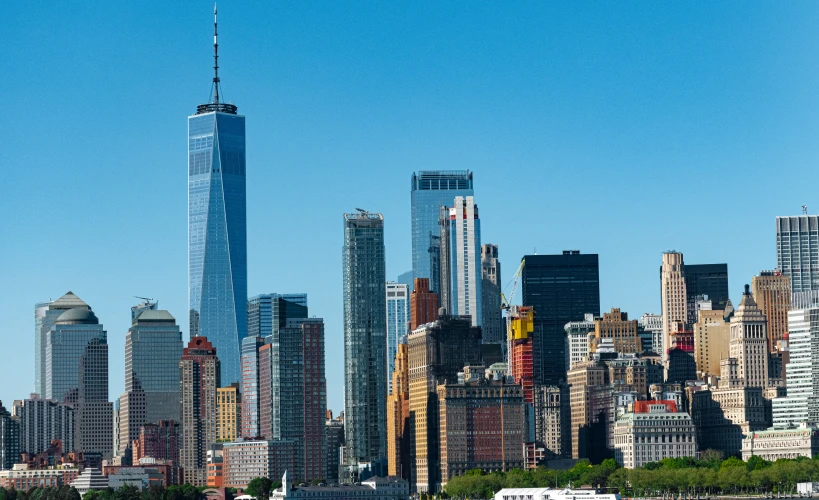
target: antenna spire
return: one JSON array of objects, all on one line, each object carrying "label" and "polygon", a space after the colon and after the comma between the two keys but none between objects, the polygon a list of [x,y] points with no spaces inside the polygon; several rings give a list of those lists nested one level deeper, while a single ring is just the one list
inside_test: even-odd
[{"label": "antenna spire", "polygon": [[217,104],[219,103],[219,92],[220,86],[219,84],[220,80],[218,74],[218,41],[217,18],[217,7],[214,3],[214,76],[213,80],[214,92],[214,103]]}]

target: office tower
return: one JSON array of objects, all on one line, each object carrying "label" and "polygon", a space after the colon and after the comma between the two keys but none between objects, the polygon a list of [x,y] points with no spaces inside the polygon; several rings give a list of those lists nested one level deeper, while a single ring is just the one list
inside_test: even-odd
[{"label": "office tower", "polygon": [[232,383],[230,386],[217,389],[217,441],[221,442],[230,441],[234,441],[239,437],[239,432],[241,428],[241,395],[238,383]]},{"label": "office tower", "polygon": [[563,457],[571,454],[570,429],[570,420],[568,402],[569,397],[568,386],[564,384],[560,386],[542,386],[536,387],[536,440],[544,445],[544,459],[551,459]]},{"label": "office tower", "polygon": [[180,420],[179,392],[180,388],[179,360],[183,349],[182,335],[174,317],[168,311],[157,309],[156,303],[147,302],[132,308],[132,325],[126,334],[125,345],[125,392],[120,398],[120,452],[130,445],[131,441],[136,440],[141,426],[147,423],[154,423],[160,420]]},{"label": "office tower", "polygon": [[409,316],[409,287],[406,285],[388,281],[386,284],[386,302],[387,314],[386,318],[387,332],[387,364],[388,392],[392,390],[392,386],[391,375],[394,370],[394,364],[397,346],[401,338],[406,335],[408,326]]},{"label": "office tower", "polygon": [[641,317],[639,324],[644,333],[646,340],[650,339],[650,343],[648,346],[646,341],[643,342],[643,350],[652,352],[656,354],[660,354],[664,351],[663,338],[663,320],[661,314],[644,313]]},{"label": "office tower", "polygon": [[[447,253],[449,265],[447,274],[450,281],[444,282],[444,275],[442,271],[442,290],[449,282],[449,293],[446,307],[449,314],[459,316],[471,316],[473,326],[482,326],[482,293],[480,239],[480,223],[478,209],[472,196],[463,197],[457,196],[448,211],[448,220],[449,224]],[[442,232],[442,242],[446,235]],[[444,254],[442,249],[442,260]]]},{"label": "office tower", "polygon": [[412,269],[403,273],[399,274],[395,282],[401,284],[406,284],[409,288],[410,294],[413,290],[414,281],[412,274]]},{"label": "office tower", "polygon": [[12,418],[12,416],[0,402],[0,469],[9,470],[17,463],[20,457],[20,427],[19,422],[16,418]]},{"label": "office tower", "polygon": [[687,321],[687,293],[684,272],[685,267],[682,253],[672,251],[663,253],[661,271],[661,292],[663,323],[663,344],[665,351],[660,353],[665,361],[668,356],[667,352],[670,348],[671,342],[670,335],[677,330],[679,325],[684,325]]},{"label": "office tower", "polygon": [[[409,380],[408,345],[404,343],[398,345],[394,363],[395,367],[391,377],[392,378],[391,391],[387,400],[387,434],[388,466],[389,475],[396,476],[409,480],[411,468],[409,462],[410,458],[409,421]],[[420,281],[429,281],[424,278],[416,278],[416,284]]]},{"label": "office tower", "polygon": [[597,254],[581,254],[578,250],[565,251],[560,255],[528,255],[523,257],[522,283],[522,305],[533,307],[535,312],[533,353],[535,374],[535,383],[542,385],[559,385],[560,381],[566,381],[565,354],[565,325],[570,322],[583,320],[587,312],[599,317],[600,311],[599,278],[598,258]]},{"label": "office tower", "polygon": [[730,357],[737,360],[738,368],[738,375],[744,387],[760,387],[764,390],[768,388],[768,354],[767,321],[765,316],[757,306],[749,290],[749,286],[745,284],[745,290],[740,304],[730,322],[730,342],[729,347]]},{"label": "office tower", "polygon": [[242,343],[242,356],[241,360],[242,372],[242,387],[241,436],[250,438],[260,436],[259,423],[259,350],[264,344],[263,338],[259,336],[247,336]]},{"label": "office tower", "polygon": [[436,320],[438,316],[438,294],[430,291],[430,283],[429,279],[423,278],[416,278],[414,282],[414,288],[410,295],[410,324],[409,331],[413,331],[419,326]]},{"label": "office tower", "polygon": [[441,296],[441,253],[440,218],[439,221],[439,231],[435,234],[429,234],[430,245],[428,250],[429,256],[429,262],[430,274],[429,278],[414,278],[417,279],[428,279],[430,286],[430,290],[435,290],[439,297]]},{"label": "office tower", "polygon": [[777,348],[779,342],[785,338],[788,332],[788,313],[791,302],[791,289],[790,278],[779,271],[761,271],[759,275],[752,278],[752,291],[754,300],[768,321],[768,348],[771,353]]},{"label": "office tower", "polygon": [[[439,236],[437,241],[438,245],[438,267],[435,271],[436,275],[434,277],[435,281],[430,283],[433,289],[438,292],[440,308],[447,314],[451,314],[453,308],[452,299],[452,283],[453,279],[451,237],[451,231],[450,212],[448,206],[442,205],[439,210]],[[431,247],[430,251],[434,251]]]},{"label": "office tower", "polygon": [[[411,178],[411,199],[412,255],[413,278],[433,278],[430,267],[432,240],[432,236],[439,236],[439,210],[441,206],[450,206],[455,196],[470,196],[474,195],[473,186],[473,173],[467,170],[465,171],[421,171],[414,173]],[[434,288],[438,281],[432,281],[431,285],[432,291],[440,293],[440,289]]]},{"label": "office tower", "polygon": [[605,394],[610,393],[607,366],[598,360],[590,360],[576,364],[567,374],[569,398],[571,447],[571,458],[589,458],[591,446],[600,444],[595,442],[594,430],[597,417],[603,410],[609,406],[610,400],[606,401]]},{"label": "office tower", "polygon": [[575,365],[588,359],[590,351],[591,339],[594,335],[595,327],[595,319],[593,314],[584,314],[584,321],[573,321],[566,324],[564,330],[566,333],[566,371],[572,369]]},{"label": "office tower", "polygon": [[670,346],[666,353],[667,354],[666,371],[666,383],[680,384],[684,387],[687,382],[697,380],[697,366],[695,358],[694,331],[688,330],[682,330],[682,324],[678,324],[678,330],[672,333],[669,339]]},{"label": "office tower", "polygon": [[501,269],[498,257],[498,246],[493,244],[481,244],[482,299],[482,327],[484,343],[503,344],[505,340],[505,331],[501,313]]},{"label": "office tower", "polygon": [[214,56],[213,101],[198,105],[196,113],[188,118],[188,197],[189,207],[188,230],[190,337],[206,337],[218,352],[221,360],[221,383],[225,385],[240,381],[240,345],[247,332],[247,265],[245,117],[237,114],[237,106],[220,101],[220,81],[218,75],[218,49],[216,27],[216,14],[214,10]]},{"label": "office tower", "polygon": [[595,325],[594,336],[590,348],[590,352],[595,352],[602,339],[611,339],[616,352],[623,353],[637,353],[642,351],[641,341],[638,335],[638,324],[637,320],[628,320],[628,313],[621,312],[619,308],[612,308],[610,313],[603,313],[602,318],[598,318],[594,320]]},{"label": "office tower", "polygon": [[344,446],[344,420],[342,411],[342,415],[335,419],[330,418],[325,421],[325,428],[326,442],[324,455],[325,457],[325,479],[328,484],[338,483],[339,479],[340,451]]},{"label": "office tower", "polygon": [[67,310],[75,308],[82,308],[91,309],[88,305],[73,293],[69,291],[57,300],[41,303],[35,305],[35,393],[48,398],[47,375],[47,350],[48,336],[58,317]]},{"label": "office tower", "polygon": [[308,317],[307,294],[303,293],[288,294],[269,293],[258,295],[250,298],[247,305],[248,323],[248,336],[265,338],[277,333],[279,328],[286,326],[288,319]]},{"label": "office tower", "polygon": [[217,440],[217,425],[218,419],[216,397],[216,389],[221,386],[220,360],[217,356],[217,351],[213,344],[204,337],[193,337],[184,349],[179,364],[181,380],[180,386],[181,394],[181,423],[182,439],[179,462],[184,471],[184,482],[197,486],[205,486],[207,470],[207,448]]},{"label": "office tower", "polygon": [[[108,347],[105,335],[90,340],[85,347],[79,359],[79,382],[77,402],[75,406],[75,450],[87,455],[95,453],[106,459],[112,457],[114,448],[113,413],[113,405],[108,399]],[[73,309],[59,316],[56,326],[70,321],[75,324],[96,324],[97,318],[89,310]],[[79,314],[72,315],[75,311]]]},{"label": "office tower", "polygon": [[170,461],[177,465],[179,458],[179,451],[181,443],[181,434],[180,423],[166,420],[161,420],[155,423],[147,424],[140,427],[139,437],[133,450],[133,463],[138,464],[140,459],[145,458],[151,458],[158,461]]},{"label": "office tower", "polygon": [[776,240],[777,268],[786,276],[790,278],[792,292],[803,292],[815,290],[819,290],[819,215],[802,215],[800,216],[786,216],[776,217]]},{"label": "office tower", "polygon": [[79,372],[79,362],[87,347],[105,342],[107,337],[105,330],[89,307],[85,306],[67,310],[58,316],[46,338],[46,398],[61,401],[76,402],[80,385]]},{"label": "office tower", "polygon": [[439,427],[438,438],[440,445],[440,485],[445,485],[451,478],[464,475],[468,470],[479,469],[487,472],[504,471],[523,468],[524,463],[523,449],[525,422],[524,399],[522,388],[515,384],[508,384],[503,381],[471,381],[463,383],[451,383],[439,385],[437,389]]},{"label": "office tower", "polygon": [[694,341],[694,356],[697,368],[697,374],[704,379],[707,375],[720,376],[720,363],[722,359],[730,357],[729,347],[730,333],[730,324],[723,310],[699,310],[698,315],[698,321],[693,325]]},{"label": "office tower", "polygon": [[350,462],[372,462],[386,457],[386,398],[387,394],[386,351],[386,312],[384,223],[382,214],[360,212],[344,214],[343,277],[345,360],[345,425],[347,456]]},{"label": "office tower", "polygon": [[47,451],[53,440],[60,440],[63,444],[64,449],[73,449],[75,438],[74,408],[70,406],[53,400],[42,399],[36,394],[32,394],[29,399],[15,400],[13,404],[12,415],[19,420],[20,428],[20,452],[35,454]]},{"label": "office tower", "polygon": [[819,381],[819,295],[815,292],[798,292],[793,295],[794,307],[788,314],[788,337],[790,360],[786,367],[787,396],[773,399],[773,426],[783,428],[792,425],[796,426],[806,422],[813,424],[819,423],[819,388],[816,388],[816,381]]},{"label": "office tower", "polygon": [[[315,318],[289,319],[286,325],[259,350],[260,410],[260,432],[266,440],[291,440],[295,442],[293,472],[295,476],[309,480],[323,478],[325,472],[324,457],[326,394],[326,384],[324,370],[324,324],[322,319]],[[386,369],[382,362],[381,369]]]},{"label": "office tower", "polygon": [[409,382],[411,445],[414,449],[411,476],[418,492],[435,491],[440,479],[437,401],[437,385],[445,383],[455,383],[458,379],[458,373],[466,366],[480,363],[481,331],[479,327],[472,326],[471,318],[465,317],[441,316],[435,322],[424,324],[409,334],[408,341],[408,363],[410,367]]},{"label": "office tower", "polygon": [[724,310],[729,299],[728,288],[728,269],[727,264],[685,264],[684,269],[684,276],[686,287],[687,317],[686,321],[689,326],[697,322],[697,303],[702,297],[706,297],[712,304],[711,308],[715,310]]}]

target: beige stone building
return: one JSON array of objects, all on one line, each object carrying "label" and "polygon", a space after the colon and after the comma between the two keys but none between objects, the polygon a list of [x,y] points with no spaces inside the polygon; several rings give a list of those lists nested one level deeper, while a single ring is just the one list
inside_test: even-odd
[{"label": "beige stone building", "polygon": [[216,392],[217,402],[217,413],[218,417],[217,428],[217,441],[223,442],[234,441],[237,439],[241,425],[241,397],[238,383],[234,383],[227,387],[218,388]]},{"label": "beige stone building", "polygon": [[790,278],[777,271],[761,271],[760,275],[753,277],[752,282],[753,297],[759,308],[766,317],[768,324],[768,350],[773,353],[779,341],[783,340],[788,331],[788,314],[791,304],[791,285]]},{"label": "beige stone building", "polygon": [[591,340],[590,351],[595,352],[602,339],[612,339],[615,351],[622,353],[637,353],[642,351],[641,345],[641,341],[637,333],[638,329],[638,320],[628,320],[628,314],[622,311],[618,308],[612,308],[610,313],[603,313],[602,317],[594,320],[595,327],[594,334]]},{"label": "beige stone building", "polygon": [[408,478],[409,474],[409,469],[407,461],[409,452],[408,426],[409,414],[409,381],[408,358],[408,344],[398,344],[395,360],[395,369],[392,375],[392,390],[387,399],[387,441],[388,471],[389,475]]},{"label": "beige stone building", "polygon": [[729,357],[730,323],[724,319],[724,311],[714,310],[698,310],[698,320],[693,327],[694,336],[695,360],[697,367],[697,374],[703,379],[709,375],[718,376],[720,372],[720,360]]},{"label": "beige stone building", "polygon": [[[680,324],[685,325],[687,318],[687,293],[684,272],[683,253],[671,251],[663,254],[661,270],[661,293],[663,324],[663,346],[671,346],[670,335],[677,331]],[[667,360],[667,353],[662,352],[663,360]]]},{"label": "beige stone building", "polygon": [[614,457],[624,468],[631,469],[642,466],[649,462],[656,462],[665,458],[695,457],[697,450],[695,429],[691,417],[686,412],[680,412],[673,401],[640,401],[635,403],[633,409],[618,418],[614,427]]},{"label": "beige stone building", "polygon": [[778,429],[772,428],[767,430],[748,433],[742,441],[742,459],[746,461],[754,455],[769,461],[775,461],[781,458],[790,459],[801,457],[811,458],[819,454],[819,428],[803,425],[798,428],[786,428]]},{"label": "beige stone building", "polygon": [[597,402],[599,393],[602,389],[608,390],[608,366],[598,361],[586,361],[578,364],[566,374],[569,387],[570,425],[571,441],[571,458],[586,458],[586,449],[583,432],[591,425],[599,410]]},{"label": "beige stone building", "polygon": [[746,387],[758,387],[764,390],[768,388],[768,351],[767,319],[755,302],[749,290],[750,286],[746,285],[742,300],[730,322],[730,340],[729,349],[730,357],[737,360],[738,370],[738,376],[741,380],[741,384]]}]

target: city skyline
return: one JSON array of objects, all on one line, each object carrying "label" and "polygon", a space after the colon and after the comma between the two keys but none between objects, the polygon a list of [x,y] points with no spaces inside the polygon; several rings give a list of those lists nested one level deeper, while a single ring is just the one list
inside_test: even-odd
[{"label": "city skyline", "polygon": [[[223,75],[230,80],[228,96],[240,102],[257,131],[249,139],[249,150],[256,148],[248,168],[273,172],[256,176],[256,186],[248,187],[248,242],[249,296],[273,289],[281,293],[306,290],[311,298],[311,312],[327,320],[327,349],[336,351],[342,346],[340,258],[337,222],[339,215],[357,205],[384,213],[388,280],[411,268],[409,194],[406,181],[414,171],[430,169],[468,169],[475,173],[482,223],[482,242],[498,244],[505,269],[515,269],[521,257],[536,248],[539,254],[558,254],[561,250],[577,248],[600,255],[601,310],[618,307],[635,318],[644,312],[660,313],[656,276],[661,252],[672,247],[684,253],[689,262],[727,262],[731,268],[730,287],[733,303],[739,303],[742,283],[749,283],[754,273],[775,267],[774,217],[798,214],[801,203],[813,206],[807,182],[754,204],[751,217],[745,212],[739,225],[685,218],[686,202],[675,208],[662,204],[663,177],[648,170],[623,171],[632,161],[658,154],[661,145],[672,146],[679,157],[668,159],[673,166],[700,156],[701,152],[686,148],[660,134],[652,136],[667,141],[651,148],[642,145],[652,137],[647,130],[656,118],[630,124],[648,137],[627,136],[621,147],[630,151],[596,167],[599,180],[571,171],[601,161],[591,153],[552,145],[559,154],[551,155],[549,148],[530,148],[512,152],[519,143],[507,137],[487,147],[477,144],[489,131],[467,123],[467,118],[479,112],[480,90],[472,89],[453,108],[464,115],[463,121],[443,118],[446,98],[433,107],[437,126],[458,125],[444,137],[459,145],[451,152],[444,151],[445,140],[431,141],[431,145],[411,154],[408,142],[395,153],[368,149],[358,158],[351,149],[344,149],[341,167],[381,175],[385,190],[376,194],[335,177],[334,157],[326,150],[309,157],[305,171],[297,174],[303,152],[298,147],[329,132],[323,128],[312,134],[301,124],[279,139],[273,133],[283,125],[266,118],[258,82],[249,83],[251,74],[242,55],[243,44],[253,45],[254,32],[242,33],[237,22],[248,14],[233,6],[226,8],[229,40]],[[9,184],[32,185],[29,175],[52,174],[62,188],[42,184],[45,210],[27,190],[6,190],[1,207],[15,216],[2,223],[2,235],[13,235],[0,251],[5,261],[11,263],[2,293],[3,311],[11,320],[8,346],[22,354],[0,370],[2,380],[21,379],[23,387],[33,387],[33,344],[31,306],[71,290],[93,305],[109,336],[110,395],[123,392],[122,365],[124,339],[130,322],[128,309],[137,302],[131,295],[147,294],[157,298],[181,323],[185,342],[191,333],[184,325],[186,316],[184,212],[180,167],[184,162],[183,118],[195,104],[206,98],[209,67],[207,40],[207,8],[201,13],[191,13],[190,44],[183,43],[157,59],[165,72],[173,56],[184,60],[184,69],[191,70],[184,78],[162,85],[173,90],[154,88],[150,94],[159,100],[153,114],[163,117],[147,135],[158,144],[154,150],[144,144],[145,139],[129,136],[141,147],[121,145],[102,130],[100,148],[89,149],[83,185],[73,178],[83,165],[69,158],[76,145],[64,144],[66,151],[60,149],[61,140],[36,135],[49,146],[39,150],[30,129],[8,130],[7,138],[20,146],[4,153],[11,164],[20,164],[27,173],[10,172]],[[782,161],[789,174],[815,179],[814,150],[796,161],[785,145],[764,150],[761,161],[746,151],[756,129],[741,126],[739,117],[725,121],[740,129],[729,135],[734,149],[714,148],[706,160],[683,172],[695,177],[712,175],[726,191],[731,203],[709,199],[709,187],[701,198],[709,211],[739,218],[737,199],[758,185],[742,178],[747,161],[756,166],[756,173],[773,172],[774,161]],[[299,225],[278,216],[295,205],[286,184],[301,185],[323,174],[332,180],[333,188],[318,186],[320,197],[336,196],[313,209]],[[642,191],[640,197],[611,208],[611,198],[600,198],[615,171]],[[542,207],[545,212],[528,238],[519,238],[511,233],[509,218],[532,212]],[[582,198],[534,198],[552,177],[590,195]],[[588,142],[575,137],[577,125],[564,114],[551,123],[536,119],[522,130],[538,135],[547,127],[566,126],[565,136],[574,137],[574,146]],[[337,384],[328,388],[328,404],[337,411],[341,409],[340,375],[344,365],[328,356],[327,378]],[[680,240],[680,224],[722,235],[726,242],[717,249],[706,240]],[[789,126],[775,111],[760,106],[753,110],[771,113],[763,120],[766,133],[780,125],[782,135]],[[125,170],[117,167],[115,176],[100,171],[98,164],[121,165],[125,167],[142,167],[144,176],[121,176]],[[152,125],[144,113],[124,113],[124,122],[142,130]],[[25,397],[29,392],[0,382],[0,401]],[[142,224],[149,212],[147,228],[156,232],[155,236],[132,239],[130,230]],[[602,227],[610,216],[622,219],[616,229],[604,227],[591,232],[586,220],[597,220]],[[64,130],[51,116],[38,126],[42,135]],[[531,174],[542,169],[546,173],[530,177],[530,185],[522,186],[507,171]],[[401,114],[398,121],[409,130],[420,129],[421,119]],[[613,136],[598,134],[603,150],[620,152]],[[793,147],[806,147],[810,141],[796,136],[775,138]],[[33,94],[5,81],[23,103],[32,103]],[[93,229],[93,238],[71,238],[79,223]],[[112,104],[138,94],[137,88],[118,89]],[[68,105],[54,115],[66,121],[79,111]],[[606,239],[623,231],[638,236],[636,249],[633,236],[613,242]],[[684,137],[702,142],[707,140],[682,124]],[[672,230],[659,223],[675,216],[682,217]],[[764,77],[740,89],[760,91]],[[44,104],[32,108],[39,111],[56,97],[43,91]],[[23,50],[15,47],[8,60],[20,62]],[[13,7],[10,14],[22,27],[28,24]],[[88,118],[107,123],[97,110],[89,110]],[[164,29],[183,29],[166,19],[158,24]],[[491,106],[483,111],[503,118],[505,113]],[[663,205],[668,211],[661,220],[654,207]],[[368,109],[360,93],[352,104]],[[122,16],[129,7],[106,6]],[[654,11],[636,19],[638,24],[659,13]],[[130,27],[129,36],[151,28]],[[289,146],[296,133],[306,133],[305,137]],[[626,277],[641,285],[622,287]],[[602,112],[610,118],[616,104]],[[658,165],[659,155],[644,163]],[[718,90],[709,102],[713,105],[721,94]],[[424,142],[430,137],[416,135],[414,140]],[[505,96],[509,105],[518,101],[512,96]],[[156,192],[149,191],[158,183],[165,185]],[[107,34],[110,26],[102,24],[100,31]],[[480,158],[493,148],[499,153]],[[169,11],[156,9],[159,19]],[[38,228],[27,235],[22,227]],[[270,232],[272,220],[281,226]],[[737,158],[723,158],[731,150]],[[558,195],[556,186],[545,192]],[[803,122],[804,131],[816,129]],[[64,30],[49,36],[59,39]],[[582,90],[570,95],[579,100]],[[352,127],[356,137],[363,129]],[[278,119],[285,120],[294,115],[284,114]],[[531,88],[522,95],[536,95]],[[75,137],[73,131],[65,130],[68,137]],[[800,100],[799,107],[812,108]],[[460,89],[466,84],[455,78]],[[22,35],[10,28],[11,36]],[[46,18],[46,25],[58,21]],[[54,207],[70,207],[62,212]],[[558,85],[555,90],[570,91]],[[501,77],[493,73],[492,82]],[[496,68],[503,67],[493,58]]]}]

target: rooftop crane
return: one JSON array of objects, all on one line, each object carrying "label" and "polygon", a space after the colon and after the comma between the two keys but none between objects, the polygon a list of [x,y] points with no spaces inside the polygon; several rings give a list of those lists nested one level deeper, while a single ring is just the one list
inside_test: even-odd
[{"label": "rooftop crane", "polygon": [[515,295],[522,271],[524,267],[524,260],[521,260],[521,262],[515,273],[511,282],[507,284],[506,288],[508,289],[511,283],[511,289],[508,301],[503,291],[501,293],[501,309],[508,311],[511,307]]}]

